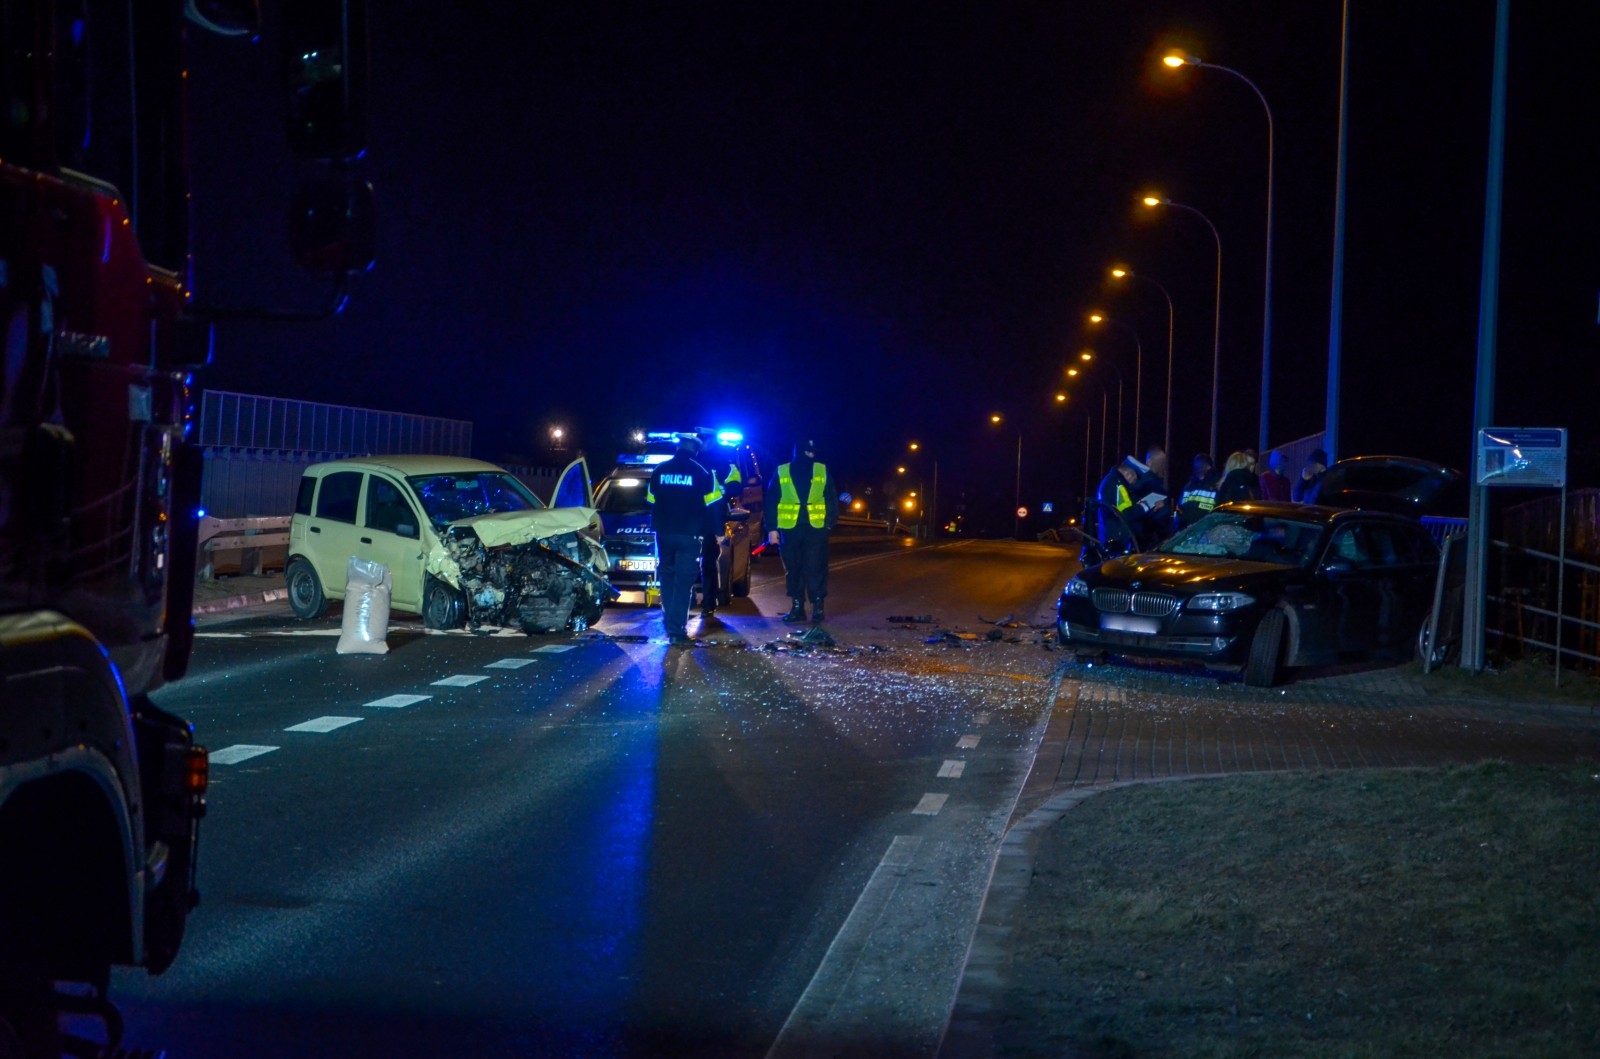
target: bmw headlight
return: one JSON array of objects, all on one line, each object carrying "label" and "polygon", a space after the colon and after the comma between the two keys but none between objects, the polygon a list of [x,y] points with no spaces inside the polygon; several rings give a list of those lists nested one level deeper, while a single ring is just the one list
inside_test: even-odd
[{"label": "bmw headlight", "polygon": [[1220,612],[1230,611],[1250,605],[1255,602],[1255,598],[1244,593],[1231,591],[1195,594],[1185,605],[1186,609],[1191,611]]},{"label": "bmw headlight", "polygon": [[1090,590],[1088,584],[1084,581],[1076,577],[1068,581],[1065,587],[1065,594],[1070,597],[1087,598],[1090,594]]}]

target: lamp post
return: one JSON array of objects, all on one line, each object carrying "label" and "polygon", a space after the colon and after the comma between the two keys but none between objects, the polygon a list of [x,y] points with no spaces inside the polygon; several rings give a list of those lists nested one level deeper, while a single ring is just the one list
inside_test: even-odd
[{"label": "lamp post", "polygon": [[[1136,348],[1136,364],[1135,407],[1133,427],[1132,445],[1136,450],[1140,443],[1140,409],[1142,393],[1142,343],[1136,331],[1130,326],[1099,312],[1094,312],[1088,317],[1091,323],[1096,325],[1107,323],[1122,329],[1133,338]],[[1119,415],[1118,436],[1119,448],[1121,439],[1120,432],[1121,397],[1119,391]]]},{"label": "lamp post", "polygon": [[1220,355],[1220,314],[1222,251],[1220,237],[1215,226],[1207,216],[1196,208],[1160,196],[1148,195],[1141,200],[1148,207],[1166,206],[1184,210],[1201,218],[1210,230],[1216,246],[1216,275],[1215,288],[1213,368],[1209,452],[1215,460],[1218,441],[1218,410]]},{"label": "lamp post", "polygon": [[[1021,426],[1019,421],[1018,426],[1016,456],[1016,472],[1013,511],[1014,517],[1014,539],[1020,540],[1020,482],[1022,463],[1022,435]],[[995,425],[1001,425],[1004,421],[1004,417],[998,412],[990,415],[990,422]]]},{"label": "lamp post", "polygon": [[1164,65],[1175,70],[1187,66],[1218,70],[1231,75],[1243,82],[1254,92],[1264,109],[1267,123],[1267,174],[1264,300],[1262,340],[1261,396],[1258,442],[1258,452],[1267,453],[1270,402],[1271,334],[1273,251],[1274,129],[1274,124],[1271,110],[1264,95],[1253,81],[1238,71],[1225,66],[1205,62],[1197,57],[1182,53],[1172,53],[1163,58]]},{"label": "lamp post", "polygon": [[[933,474],[933,489],[924,496],[923,513],[926,520],[926,536],[930,538],[937,537],[937,507],[939,491],[939,467],[937,458],[930,458]],[[908,443],[907,449],[920,458],[926,455],[921,443],[914,440]],[[921,480],[919,475],[919,491],[921,488]]]},{"label": "lamp post", "polygon": [[1116,279],[1131,278],[1150,284],[1160,291],[1166,301],[1168,309],[1168,348],[1163,449],[1170,455],[1172,451],[1171,442],[1171,425],[1174,343],[1174,324],[1175,316],[1172,298],[1164,286],[1156,280],[1123,267],[1114,267],[1109,274]]}]

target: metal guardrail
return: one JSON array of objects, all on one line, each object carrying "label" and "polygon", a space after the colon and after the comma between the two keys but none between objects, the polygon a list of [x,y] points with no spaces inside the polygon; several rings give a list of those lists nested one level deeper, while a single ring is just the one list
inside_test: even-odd
[{"label": "metal guardrail", "polygon": [[290,516],[273,517],[221,519],[210,516],[201,517],[198,538],[199,553],[197,566],[202,580],[214,577],[214,555],[217,551],[242,551],[241,570],[259,576],[263,571],[261,549],[288,545]]}]

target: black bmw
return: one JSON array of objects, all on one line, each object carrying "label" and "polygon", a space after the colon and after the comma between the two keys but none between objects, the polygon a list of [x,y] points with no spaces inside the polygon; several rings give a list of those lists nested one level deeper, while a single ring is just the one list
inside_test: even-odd
[{"label": "black bmw", "polygon": [[1241,668],[1247,685],[1274,685],[1285,667],[1384,657],[1408,657],[1432,603],[1440,552],[1426,528],[1414,518],[1383,512],[1265,501],[1224,505],[1150,551],[1112,559],[1078,573],[1066,586],[1057,605],[1059,642],[1083,657],[1104,653],[1195,661],[1214,668]]}]

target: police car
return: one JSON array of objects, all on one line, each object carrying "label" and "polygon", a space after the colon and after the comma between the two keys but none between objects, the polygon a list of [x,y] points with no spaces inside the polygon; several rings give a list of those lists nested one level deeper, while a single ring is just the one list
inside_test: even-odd
[{"label": "police car", "polygon": [[655,467],[671,458],[684,436],[699,436],[703,446],[698,460],[722,480],[731,465],[738,468],[742,479],[728,489],[729,515],[719,568],[720,605],[749,594],[751,561],[763,542],[763,465],[757,454],[738,431],[701,430],[681,432],[651,432],[645,435],[640,452],[619,454],[613,471],[597,486],[594,503],[605,525],[605,546],[611,561],[609,580],[625,602],[658,603],[657,551],[646,493]]}]

